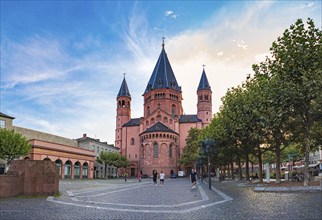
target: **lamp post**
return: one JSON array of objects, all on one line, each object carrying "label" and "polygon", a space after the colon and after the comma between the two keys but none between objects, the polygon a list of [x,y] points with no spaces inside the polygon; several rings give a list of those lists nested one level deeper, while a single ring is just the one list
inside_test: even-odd
[{"label": "lamp post", "polygon": [[202,144],[201,145],[205,154],[207,155],[208,159],[208,176],[209,186],[209,190],[211,190],[211,160],[210,155],[211,157],[211,150],[212,152],[211,148],[214,147],[214,141],[210,139],[205,139],[206,140],[202,141]]},{"label": "lamp post", "polygon": [[202,169],[201,170],[202,166],[202,158],[200,155],[198,159],[196,162],[196,166],[198,171],[199,171],[199,176],[202,183],[203,181],[203,179],[201,171]]}]

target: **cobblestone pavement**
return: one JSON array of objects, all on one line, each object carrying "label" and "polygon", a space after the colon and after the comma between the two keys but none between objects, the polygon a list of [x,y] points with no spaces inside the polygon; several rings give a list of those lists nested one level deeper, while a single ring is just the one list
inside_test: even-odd
[{"label": "cobblestone pavement", "polygon": [[166,179],[164,186],[153,186],[152,179],[143,179],[140,183],[135,179],[129,179],[126,183],[123,179],[105,180],[66,180],[60,181],[60,191],[62,195],[56,198],[52,197],[44,198],[10,198],[0,200],[0,219],[73,219],[183,219],[187,220],[192,219],[322,219],[322,192],[280,192],[276,193],[260,192],[254,192],[251,187],[236,181],[217,182],[212,184],[213,189],[209,190],[207,184],[199,183],[196,189],[191,189],[191,184],[188,178],[179,179]]}]

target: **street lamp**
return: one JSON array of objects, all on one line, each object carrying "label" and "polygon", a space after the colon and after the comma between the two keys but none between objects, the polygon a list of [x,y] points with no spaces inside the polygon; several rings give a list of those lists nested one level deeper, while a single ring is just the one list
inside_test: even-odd
[{"label": "street lamp", "polygon": [[208,158],[208,174],[209,186],[210,191],[211,189],[211,158],[210,160],[211,152],[213,150],[211,150],[214,146],[214,141],[212,139],[208,139],[208,138],[203,141],[202,141],[200,146],[201,146],[204,152]]},{"label": "street lamp", "polygon": [[202,183],[203,180],[202,173],[201,174],[202,163],[203,165],[202,161],[202,157],[200,155],[196,162],[196,166],[198,171],[199,171],[199,175]]}]

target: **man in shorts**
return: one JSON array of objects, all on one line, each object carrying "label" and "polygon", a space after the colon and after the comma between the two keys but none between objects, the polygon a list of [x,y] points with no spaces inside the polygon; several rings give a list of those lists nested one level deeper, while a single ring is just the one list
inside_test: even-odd
[{"label": "man in shorts", "polygon": [[164,175],[163,171],[161,171],[160,176],[160,186],[164,186],[164,185],[165,173]]},{"label": "man in shorts", "polygon": [[196,186],[196,182],[197,174],[195,169],[192,169],[191,174],[190,172],[190,177],[192,184],[192,189],[196,188],[195,184]]}]

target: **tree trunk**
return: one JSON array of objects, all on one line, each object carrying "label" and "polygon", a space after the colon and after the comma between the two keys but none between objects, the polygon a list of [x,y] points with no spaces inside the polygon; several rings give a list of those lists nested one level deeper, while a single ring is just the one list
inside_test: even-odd
[{"label": "tree trunk", "polygon": [[105,179],[107,179],[107,164],[105,164]]},{"label": "tree trunk", "polygon": [[245,171],[246,180],[250,181],[249,180],[249,158],[248,153],[245,154],[246,166],[246,173]]},{"label": "tree trunk", "polygon": [[239,179],[242,180],[242,173],[241,162],[239,154],[237,157],[238,168],[239,174]]},{"label": "tree trunk", "polygon": [[260,149],[260,146],[258,146],[258,158],[259,170],[258,168],[259,175],[258,173],[259,181],[262,182],[263,182],[263,177],[262,173],[263,175],[262,169],[263,171],[262,162],[262,153]]},{"label": "tree trunk", "polygon": [[309,184],[309,159],[310,147],[310,143],[309,138],[305,138],[305,157],[304,174],[304,186],[308,186]]},{"label": "tree trunk", "polygon": [[281,183],[280,168],[280,163],[281,151],[280,146],[281,148],[281,143],[279,138],[278,136],[275,142],[276,144],[275,148],[276,158],[276,170],[275,168],[276,176],[276,183],[279,184]]},{"label": "tree trunk", "polygon": [[303,117],[305,137],[304,139],[305,149],[305,158],[304,175],[304,186],[308,186],[309,184],[309,162],[310,144],[310,128],[309,111],[309,107],[307,107],[305,112],[304,113],[302,117]]},{"label": "tree trunk", "polygon": [[232,175],[231,177],[234,181],[235,177],[234,172],[234,168],[233,161],[231,161],[231,175]]}]

